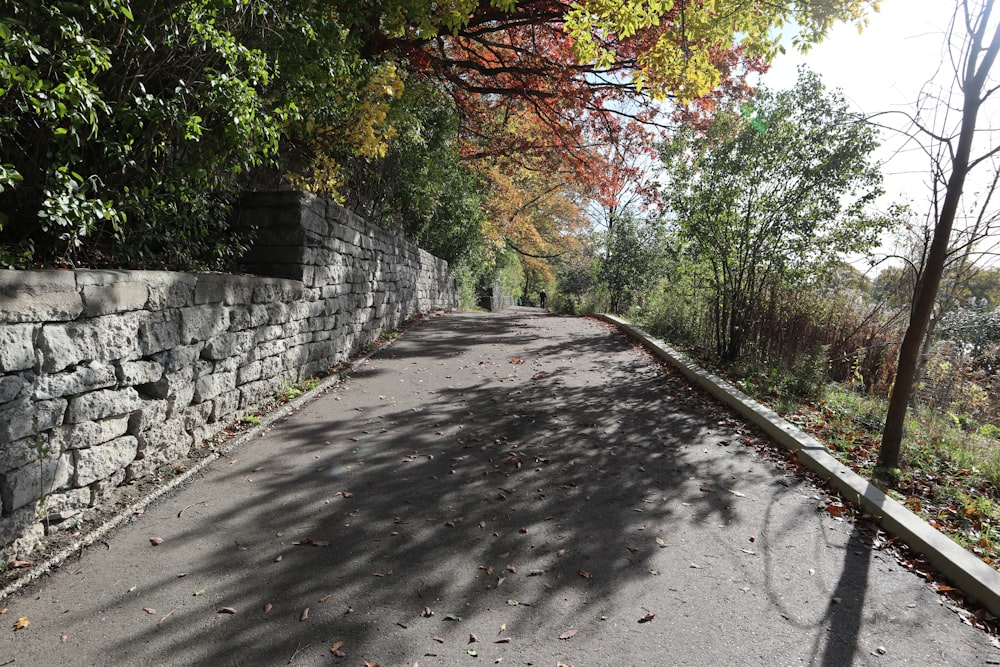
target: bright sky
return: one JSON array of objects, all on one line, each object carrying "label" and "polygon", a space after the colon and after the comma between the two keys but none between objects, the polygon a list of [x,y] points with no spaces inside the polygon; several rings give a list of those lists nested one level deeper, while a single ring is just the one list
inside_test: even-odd
[{"label": "bright sky", "polygon": [[[779,56],[762,82],[775,90],[787,88],[795,83],[797,66],[802,63],[820,74],[828,88],[841,88],[849,102],[867,114],[890,110],[912,111],[920,89],[942,66],[944,35],[955,7],[951,0],[882,0],[881,12],[870,15],[870,26],[860,35],[852,25],[838,25],[826,41],[804,55],[790,48],[787,54]],[[884,169],[888,203],[913,199],[915,208],[922,211],[928,190],[922,175],[929,171],[929,163],[923,155],[914,151],[897,153],[901,140],[886,131],[883,135],[885,148],[879,158],[888,161]],[[950,70],[950,63],[943,68]]]},{"label": "bright sky", "polygon": [[[826,41],[803,55],[792,49],[778,58],[762,82],[775,90],[794,86],[798,64],[805,64],[820,75],[828,88],[841,88],[848,102],[867,115],[892,110],[913,113],[921,90],[933,78],[939,87],[953,88],[954,69],[944,40],[958,0],[882,0],[881,12],[870,15],[870,26],[859,35],[855,27],[838,25]],[[919,147],[899,133],[883,130],[883,144],[876,157],[883,162],[885,195],[878,204],[883,210],[893,203],[909,203],[916,215],[921,216],[929,212],[931,161]],[[972,156],[981,155],[1000,142],[1000,99],[981,108],[978,125],[980,133]],[[967,219],[960,210],[956,228],[964,226],[962,221],[973,219],[979,194],[990,179],[992,163],[986,162],[967,179],[962,205]],[[1000,237],[995,231],[990,240],[985,240],[977,246],[980,251],[1000,251]],[[909,125],[902,115],[891,115],[878,118],[884,123],[903,128]],[[997,86],[1000,70],[999,64],[994,69],[991,84]],[[1000,255],[986,255],[979,260],[995,263]],[[887,237],[882,249],[886,252],[896,244]],[[1000,201],[992,201],[990,208],[994,211],[1000,210]],[[953,128],[959,116],[952,113]]]}]

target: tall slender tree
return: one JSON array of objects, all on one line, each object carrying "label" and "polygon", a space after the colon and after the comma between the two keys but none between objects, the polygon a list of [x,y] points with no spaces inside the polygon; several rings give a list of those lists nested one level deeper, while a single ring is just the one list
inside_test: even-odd
[{"label": "tall slender tree", "polygon": [[[957,128],[935,128],[924,125],[919,118],[914,120],[917,129],[933,141],[947,145],[949,160],[940,166],[947,173],[945,190],[920,278],[917,284],[909,321],[900,349],[898,365],[883,432],[878,463],[881,475],[891,478],[899,467],[905,417],[917,372],[921,349],[936,302],[948,254],[954,224],[969,173],[1000,150],[1000,146],[977,148],[977,124],[981,110],[1000,88],[991,72],[1000,51],[1000,25],[994,12],[995,0],[959,0],[948,32],[954,66],[954,86],[960,93],[961,116]],[[974,149],[982,151],[973,156]]]}]

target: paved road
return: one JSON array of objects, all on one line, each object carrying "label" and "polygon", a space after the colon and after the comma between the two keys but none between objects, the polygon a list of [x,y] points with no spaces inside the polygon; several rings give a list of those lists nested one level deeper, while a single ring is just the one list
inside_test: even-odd
[{"label": "paved road", "polygon": [[[985,635],[962,624],[923,582],[867,543],[852,526],[815,509],[822,493],[743,444],[750,432],[604,325],[523,308],[500,314],[456,314],[423,320],[340,385],[205,472],[45,579],[7,601],[0,665],[365,665],[573,665],[577,667],[649,665],[985,665],[1000,661]],[[32,624],[16,633],[10,626],[24,615]],[[340,641],[343,658],[330,653]]]}]

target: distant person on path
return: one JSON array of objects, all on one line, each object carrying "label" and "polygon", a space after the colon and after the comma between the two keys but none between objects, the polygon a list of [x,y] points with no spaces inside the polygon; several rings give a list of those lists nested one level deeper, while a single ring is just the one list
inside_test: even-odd
[{"label": "distant person on path", "polygon": [[541,290],[539,294],[540,306],[543,310],[546,306],[546,302],[547,296],[545,291]]}]

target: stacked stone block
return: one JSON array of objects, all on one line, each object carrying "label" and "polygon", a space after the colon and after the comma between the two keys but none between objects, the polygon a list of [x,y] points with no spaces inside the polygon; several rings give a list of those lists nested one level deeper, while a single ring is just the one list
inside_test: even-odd
[{"label": "stacked stone block", "polygon": [[252,268],[263,275],[188,274],[148,271],[0,271],[0,548],[8,557],[27,550],[48,531],[67,525],[85,509],[100,504],[114,488],[170,464],[241,415],[248,414],[287,385],[324,371],[417,312],[457,306],[457,290],[446,263],[328,202],[299,192],[249,197],[240,209],[242,221],[260,226],[263,239],[275,245],[259,244],[251,257]]}]

